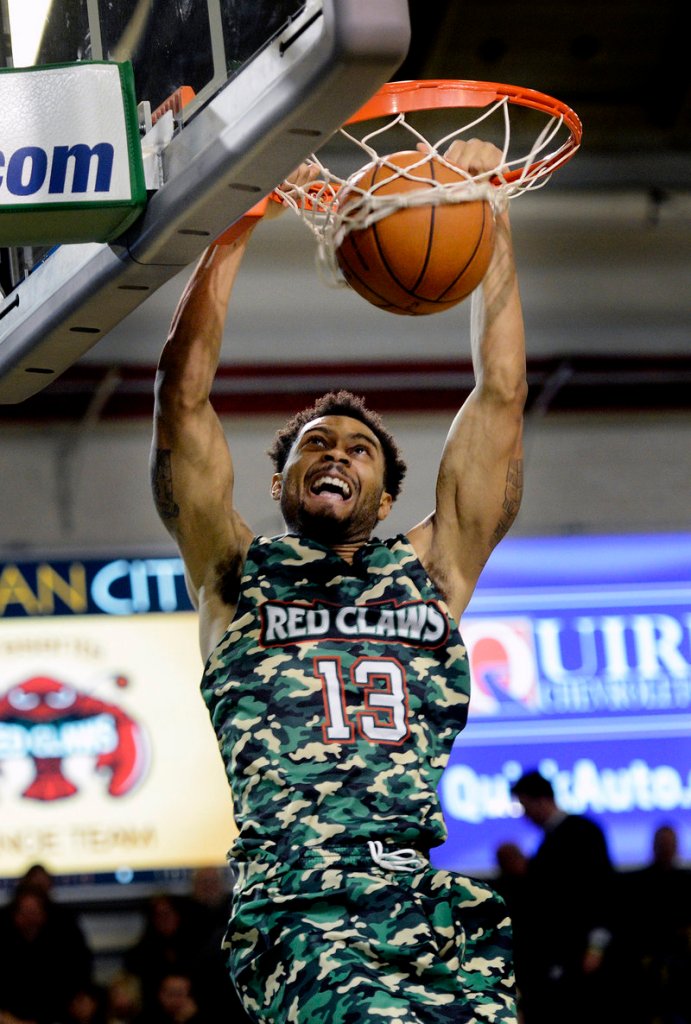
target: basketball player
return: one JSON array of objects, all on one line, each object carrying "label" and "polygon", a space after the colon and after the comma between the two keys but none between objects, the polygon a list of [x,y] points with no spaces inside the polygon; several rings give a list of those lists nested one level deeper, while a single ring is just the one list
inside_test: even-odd
[{"label": "basketball player", "polygon": [[[209,401],[230,293],[250,234],[228,247],[209,249],[196,268],[176,311],[157,377],[152,476],[156,507],[183,555],[190,592],[199,610],[201,648],[206,664],[202,687],[231,783],[239,835],[232,850],[238,880],[227,938],[231,973],[247,1011],[255,1021],[349,1024],[377,1019],[412,1024],[515,1022],[509,923],[504,905],[489,887],[429,865],[429,849],[444,842],[445,830],[436,790],[453,741],[466,722],[469,694],[468,662],[457,625],[490,552],[511,526],[521,497],[521,429],[526,388],[523,325],[507,215],[499,215],[492,262],[472,309],[472,348],[477,384],[451,426],[439,467],[435,511],[405,534],[381,542],[371,536],[389,514],[405,469],[395,443],[376,415],[347,392],[326,396],[279,431],[273,444],[271,494],[281,507],[287,533],[277,538],[258,537],[234,507],[233,468],[223,429]],[[498,165],[498,150],[487,142],[453,142],[447,158],[472,174]]]}]

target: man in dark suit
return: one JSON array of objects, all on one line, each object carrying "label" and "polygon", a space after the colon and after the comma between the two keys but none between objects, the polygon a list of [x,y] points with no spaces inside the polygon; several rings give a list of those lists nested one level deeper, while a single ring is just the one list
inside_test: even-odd
[{"label": "man in dark suit", "polygon": [[606,959],[605,953],[611,937],[611,902],[614,874],[603,832],[595,822],[581,815],[567,814],[557,805],[551,783],[537,771],[529,771],[512,786],[512,793],[522,805],[526,817],[544,831],[544,838],[528,865],[527,894],[530,911],[529,954],[524,960],[523,977],[517,977],[526,1024],[574,1024],[593,1023],[608,1020]]}]

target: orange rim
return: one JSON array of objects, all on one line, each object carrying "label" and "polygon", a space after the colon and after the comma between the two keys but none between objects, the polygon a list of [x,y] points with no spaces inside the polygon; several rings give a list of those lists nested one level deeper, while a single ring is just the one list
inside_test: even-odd
[{"label": "orange rim", "polygon": [[503,180],[510,182],[520,178],[533,177],[538,171],[544,174],[562,165],[572,157],[580,146],[582,135],[582,125],[579,117],[570,107],[558,100],[536,90],[497,83],[466,80],[433,79],[392,82],[386,84],[347,121],[348,125],[384,116],[392,116],[415,111],[450,108],[484,107],[506,98],[512,104],[534,109],[552,117],[561,118],[569,133],[569,139],[555,151],[526,168],[507,172]]}]

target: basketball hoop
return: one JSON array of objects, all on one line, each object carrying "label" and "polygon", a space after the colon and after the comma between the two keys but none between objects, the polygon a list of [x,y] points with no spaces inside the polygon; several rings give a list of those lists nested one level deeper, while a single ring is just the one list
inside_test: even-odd
[{"label": "basketball hoop", "polygon": [[[410,81],[387,83],[335,133],[360,149],[365,159],[355,172],[342,176],[329,167],[315,153],[309,158],[318,168],[317,181],[277,191],[273,195],[291,208],[314,234],[318,243],[318,267],[327,271],[327,283],[342,284],[335,255],[349,232],[367,227],[403,207],[452,204],[481,199],[488,200],[495,211],[505,209],[509,201],[526,192],[543,187],[557,169],[571,159],[581,145],[582,125],[576,113],[562,102],[536,90],[497,83],[461,80]],[[398,192],[391,188],[383,195],[357,183],[373,165],[391,171],[386,183],[399,177],[419,177],[430,156],[458,172],[443,156],[453,140],[464,136],[489,138],[493,129],[501,156],[495,168],[477,175],[460,172],[462,180],[450,184],[424,178],[424,187]],[[446,131],[433,141],[405,116],[415,112],[430,112],[450,109],[474,110],[473,116],[451,132]],[[512,123],[520,107],[535,113],[540,121],[530,137],[535,139],[519,157],[512,150]],[[407,137],[409,150],[421,149],[419,162],[402,169],[399,162],[387,162],[387,156],[401,145],[388,145],[394,131]],[[390,119],[359,138],[349,130],[352,126],[384,118]],[[383,180],[380,172],[377,181],[379,187]]]}]

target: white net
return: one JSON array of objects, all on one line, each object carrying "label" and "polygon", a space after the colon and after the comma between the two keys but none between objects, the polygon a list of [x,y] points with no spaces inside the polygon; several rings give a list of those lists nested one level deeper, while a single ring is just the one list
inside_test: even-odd
[{"label": "white net", "polygon": [[[487,200],[497,212],[504,209],[510,200],[521,194],[544,186],[559,163],[558,153],[548,152],[562,128],[564,116],[556,115],[548,119],[528,152],[517,158],[510,156],[511,134],[510,100],[503,96],[468,123],[432,142],[411,124],[404,113],[399,113],[384,125],[359,138],[342,127],[340,136],[363,151],[364,163],[346,177],[340,176],[324,163],[317,154],[312,154],[309,162],[316,166],[317,179],[305,185],[293,185],[280,191],[283,202],[293,210],[313,233],[317,241],[317,263],[320,274],[328,284],[345,285],[335,255],[348,233],[365,228],[403,208],[431,205],[453,204],[480,199]],[[482,122],[498,115],[503,123],[503,140],[496,166],[480,174],[469,174],[448,161],[445,155],[455,139],[476,136],[475,131]],[[410,150],[419,151],[419,159],[402,168],[381,151],[396,129],[397,142],[402,128]],[[442,183],[424,172],[431,157],[455,173],[453,183]],[[397,192],[383,188],[401,177],[416,181],[416,189]],[[375,187],[361,185],[373,176],[366,172],[378,167]]]}]

